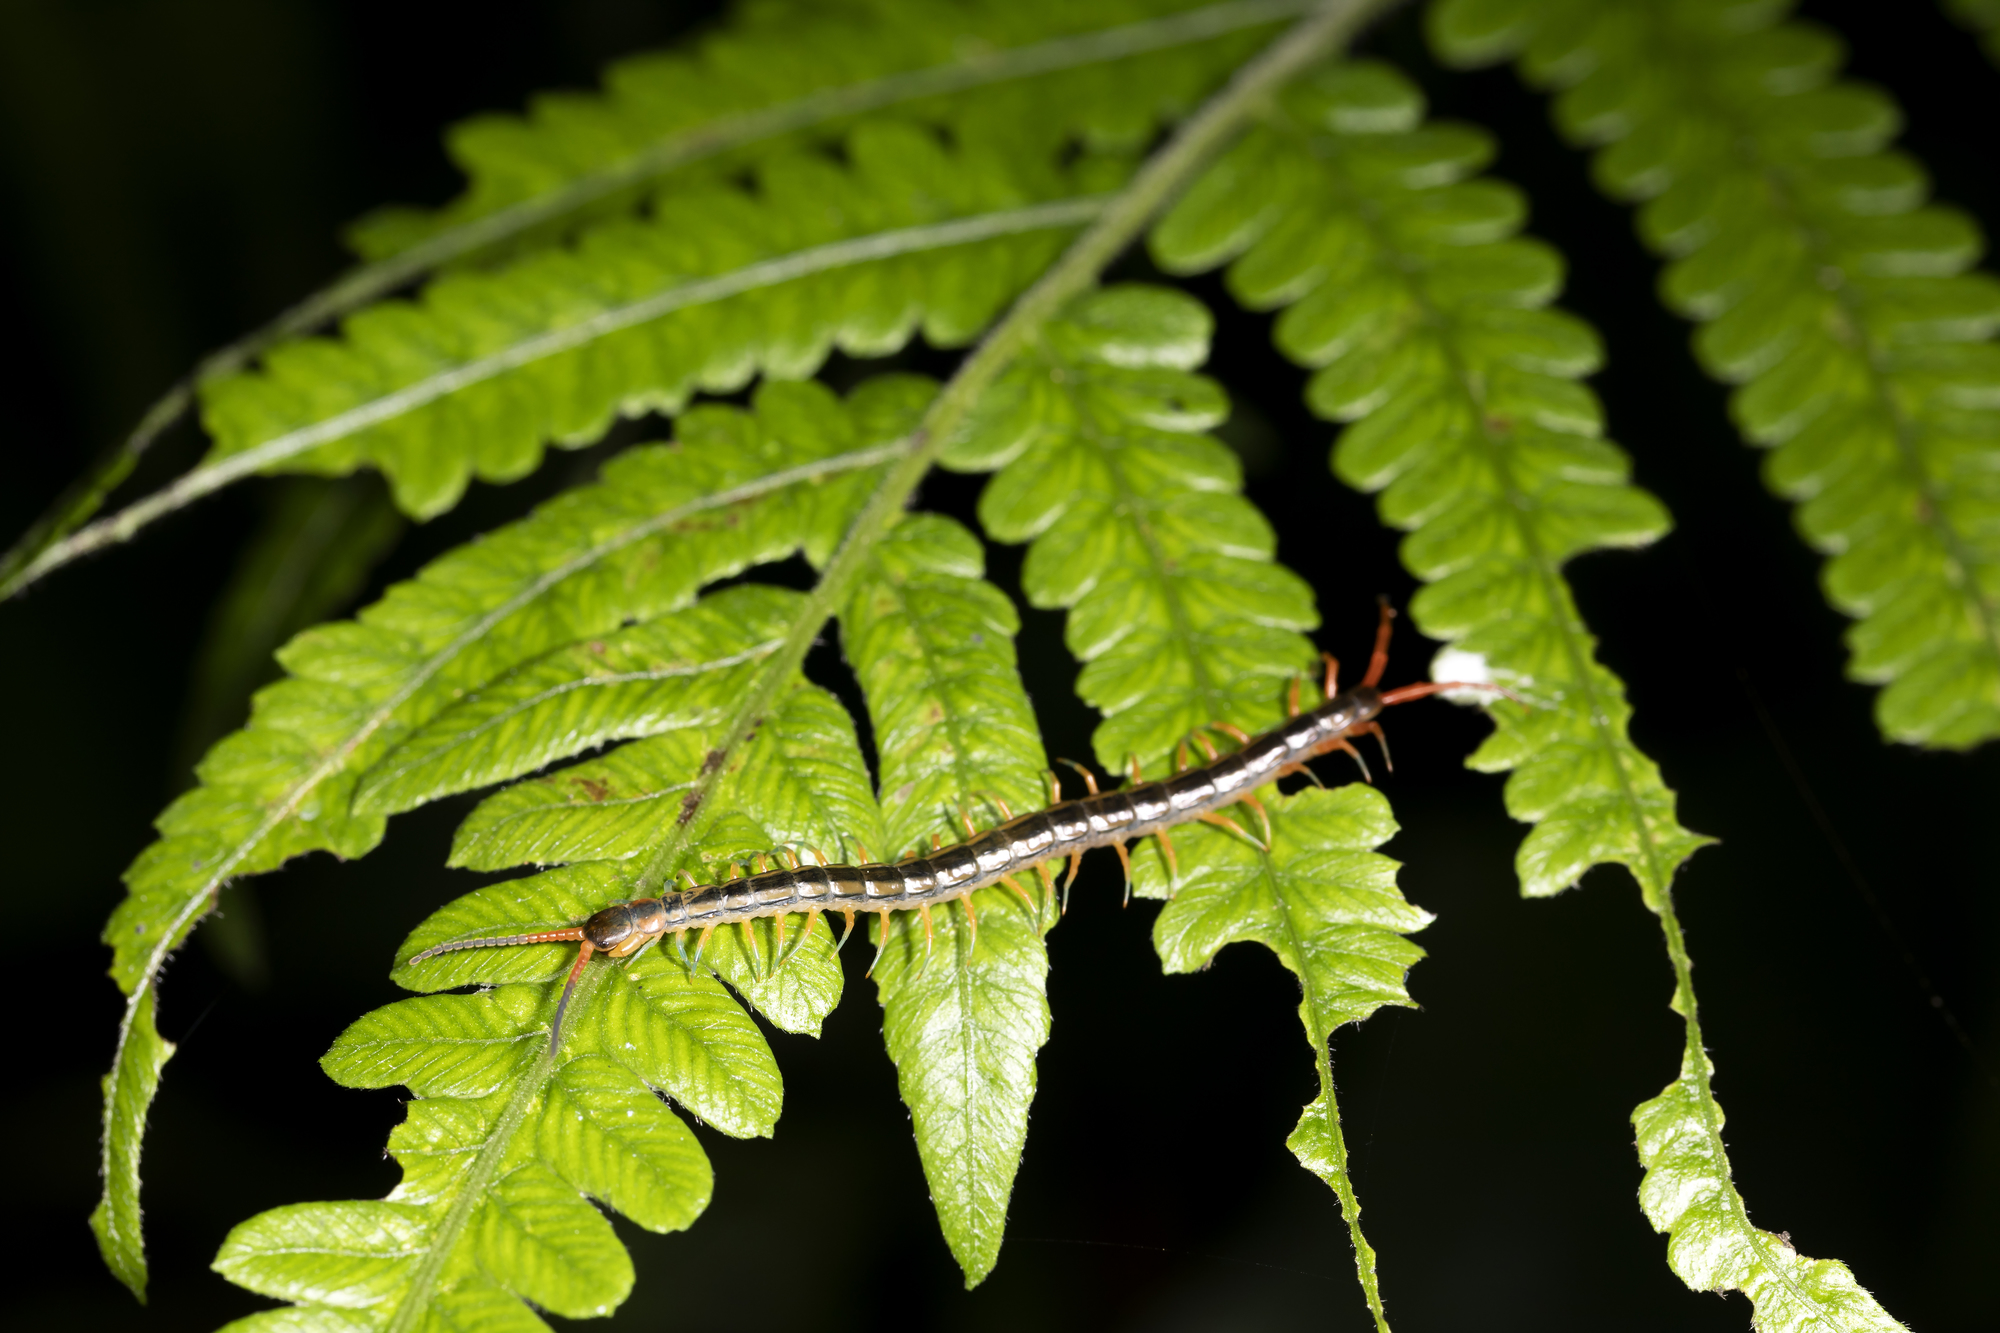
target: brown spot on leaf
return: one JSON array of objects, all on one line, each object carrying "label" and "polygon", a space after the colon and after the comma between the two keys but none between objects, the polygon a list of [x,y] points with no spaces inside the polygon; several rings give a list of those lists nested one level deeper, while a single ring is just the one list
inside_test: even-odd
[{"label": "brown spot on leaf", "polygon": [[726,758],[726,751],[719,749],[712,749],[705,755],[700,772],[704,775],[713,772],[720,768]]},{"label": "brown spot on leaf", "polygon": [[571,780],[581,787],[592,802],[602,802],[610,795],[611,789],[608,784],[600,780],[579,777]]},{"label": "brown spot on leaf", "polygon": [[690,822],[699,808],[703,798],[699,791],[690,791],[683,798],[680,811],[677,817],[677,824],[684,826]]}]

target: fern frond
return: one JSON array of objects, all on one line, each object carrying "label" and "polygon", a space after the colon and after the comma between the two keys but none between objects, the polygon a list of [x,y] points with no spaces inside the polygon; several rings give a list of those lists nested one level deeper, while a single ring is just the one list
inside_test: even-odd
[{"label": "fern frond", "polygon": [[[938,451],[1012,362],[1233,135],[1273,89],[1346,40],[1375,7],[1367,0],[1328,0],[1248,65],[1133,175],[1085,234],[1026,292],[911,426],[909,383],[891,381],[879,397],[897,414],[896,442],[836,456],[821,452],[790,468],[769,467],[780,441],[763,441],[756,457],[723,449],[674,508],[635,516],[616,507],[633,495],[660,501],[641,467],[624,483],[585,493],[605,501],[602,511],[582,501],[558,502],[500,539],[458,552],[359,624],[302,639],[287,666],[319,668],[321,679],[281,684],[242,741],[224,741],[212,780],[230,779],[248,788],[232,825],[215,800],[169,811],[168,835],[219,845],[222,858],[185,860],[186,843],[142,861],[132,877],[134,892],[111,930],[152,936],[150,948],[120,955],[121,981],[134,995],[128,1017],[150,1018],[152,984],[168,952],[189,930],[222,878],[317,846],[364,852],[380,836],[382,816],[353,814],[341,806],[363,766],[380,758],[396,739],[452,702],[449,681],[476,686],[533,655],[621,625],[629,614],[602,615],[608,603],[628,606],[634,622],[685,604],[699,586],[749,563],[801,551],[819,561],[839,542],[777,651],[771,652],[718,729],[723,742],[702,764],[673,821],[621,877],[627,893],[654,893],[687,858],[716,808],[707,799],[738,772],[745,748],[791,687],[820,624],[843,607]],[[138,1042],[123,1047],[106,1086],[107,1225],[98,1229],[108,1260],[138,1288],[145,1278],[138,1237],[137,1132],[162,1053],[148,1020]],[[487,1185],[496,1179],[514,1136],[557,1064],[554,1051],[526,1069],[474,1153],[464,1205],[451,1208],[410,1282],[419,1299],[401,1303],[391,1326],[404,1327],[425,1310]],[[837,494],[804,506],[782,534],[750,520],[781,509],[789,488],[863,470],[886,461],[892,465],[858,509]],[[745,509],[728,528],[682,547],[674,525],[731,504]],[[811,415],[831,416],[858,434],[868,413],[839,414],[820,389]],[[574,999],[580,1021],[605,970],[585,970]],[[302,832],[301,814],[325,816],[336,837]],[[639,455],[683,464],[685,447]],[[310,747],[281,733],[316,726]],[[767,386],[759,401],[786,401],[782,386]],[[676,465],[649,480],[670,491]],[[732,465],[749,479],[719,490]],[[730,423],[742,415],[718,411],[706,419]]]},{"label": "fern frond", "polygon": [[138,1140],[159,1069],[172,1052],[153,1028],[153,986],[169,954],[208,911],[223,883],[318,849],[354,858],[380,841],[384,816],[354,812],[349,805],[359,775],[419,725],[503,671],[544,653],[687,604],[703,584],[797,550],[823,562],[885,465],[904,453],[909,383],[865,386],[845,408],[816,387],[771,385],[759,396],[759,414],[717,409],[688,415],[676,445],[634,450],[607,466],[603,484],[562,498],[490,539],[444,557],[349,623],[308,631],[281,654],[291,677],[258,693],[249,725],[216,745],[199,769],[201,785],[172,804],[158,821],[162,836],[127,871],[128,896],[106,925],[114,978],[129,997],[115,1062],[106,1086],[105,1196],[92,1223],[115,1270],[139,1275]]},{"label": "fern frond", "polygon": [[[1797,502],[1800,533],[1830,559],[1822,578],[1829,602],[1858,621],[1848,632],[1851,677],[1881,685],[1876,722],[1890,740],[1964,749],[2000,735],[2000,411],[2000,283],[1970,270],[1984,246],[1975,223],[1958,211],[1925,204],[1929,185],[1921,165],[1889,146],[1901,123],[1897,107],[1879,88],[1835,79],[1844,53],[1835,35],[1810,23],[1781,23],[1783,7],[1744,10],[1663,0],[1594,8],[1563,6],[1443,6],[1432,26],[1440,48],[1459,61],[1525,47],[1525,73],[1554,90],[1556,123],[1574,143],[1599,147],[1594,176],[1606,192],[1638,205],[1641,237],[1669,261],[1660,291],[1675,311],[1701,323],[1694,352],[1711,376],[1737,385],[1731,412],[1747,441],[1773,450],[1764,469],[1771,488]],[[1460,29],[1500,34],[1461,40]]]},{"label": "fern frond", "polygon": [[1205,969],[1222,946],[1239,941],[1262,942],[1299,981],[1303,992],[1299,1014],[1315,1053],[1320,1093],[1305,1109],[1286,1147],[1338,1194],[1354,1246],[1358,1271],[1379,1329],[1386,1330],[1373,1251],[1359,1229],[1360,1207],[1349,1176],[1331,1065],[1330,1037],[1339,1026],[1365,1020],[1383,1005],[1415,1006],[1406,989],[1407,972],[1425,953],[1404,937],[1434,919],[1404,899],[1395,882],[1396,862],[1374,851],[1397,831],[1387,800],[1372,788],[1352,784],[1330,791],[1307,791],[1270,801],[1271,842],[1264,850],[1208,827],[1188,831],[1176,877],[1162,858],[1151,854],[1139,861],[1133,890],[1141,896],[1170,900],[1155,923],[1154,941],[1166,972],[1187,973]]},{"label": "fern frond", "polygon": [[895,5],[768,4],[740,9],[723,26],[680,48],[621,59],[604,70],[604,92],[543,94],[522,115],[484,114],[449,129],[447,151],[469,180],[464,195],[439,210],[384,207],[349,228],[347,241],[367,260],[419,252],[426,267],[641,200],[638,190],[721,178],[777,147],[835,139],[854,117],[893,109],[962,138],[1025,133],[1054,148],[1067,138],[1130,148],[1143,145],[1161,121],[1181,116],[1284,22],[1311,9],[1310,0],[1254,0],[1202,5],[1183,0],[984,0],[980,3],[899,0]]},{"label": "fern frond", "polygon": [[[1311,588],[1272,559],[1275,539],[1264,517],[1241,495],[1237,456],[1203,431],[1228,415],[1221,387],[1191,371],[1206,360],[1213,317],[1192,297],[1160,288],[1124,286],[1093,293],[1049,326],[1041,347],[1020,359],[942,458],[947,467],[1001,467],[980,500],[980,519],[995,539],[1029,542],[1021,580],[1031,603],[1067,608],[1066,642],[1083,663],[1077,693],[1105,715],[1093,741],[1101,765],[1119,773],[1129,759],[1164,772],[1192,736],[1217,723],[1259,730],[1283,716],[1285,695],[1314,654],[1300,631],[1318,625]],[[1362,1233],[1333,1091],[1327,1039],[1335,1026],[1365,1018],[1381,1002],[1407,1002],[1402,977],[1422,953],[1399,937],[1429,920],[1380,879],[1393,862],[1350,852],[1376,846],[1393,832],[1385,800],[1343,793],[1267,801],[1276,842],[1265,853],[1208,829],[1176,831],[1173,861],[1154,838],[1135,855],[1134,892],[1177,900],[1162,914],[1154,938],[1166,971],[1197,971],[1229,938],[1262,938],[1306,984],[1309,1033],[1323,1087],[1288,1146],[1337,1193],[1349,1228],[1361,1283],[1379,1326],[1386,1329],[1372,1251]],[[1401,905],[1362,924],[1347,893],[1385,895]],[[1286,901],[1314,875],[1328,876],[1332,899],[1306,894],[1293,913]],[[1344,953],[1333,940],[1344,931],[1361,934]],[[1378,993],[1373,1002],[1349,1002],[1370,986]]]},{"label": "fern frond", "polygon": [[1245,136],[1153,231],[1154,256],[1169,269],[1192,272],[1228,261],[1228,289],[1252,309],[1282,309],[1274,334],[1280,351],[1315,371],[1306,394],[1315,413],[1347,425],[1333,455],[1335,473],[1358,490],[1379,491],[1382,518],[1407,531],[1404,564],[1427,584],[1409,608],[1422,631],[1451,645],[1433,666],[1436,678],[1507,683],[1531,702],[1493,704],[1496,731],[1468,763],[1485,771],[1512,771],[1505,791],[1510,814],[1535,825],[1516,857],[1523,893],[1556,894],[1602,861],[1627,865],[1652,901],[1664,901],[1674,869],[1703,841],[1680,827],[1656,767],[1629,742],[1623,685],[1600,665],[1560,568],[1589,550],[1646,544],[1666,530],[1669,519],[1655,499],[1630,485],[1627,456],[1602,437],[1602,408],[1578,379],[1601,360],[1596,334],[1572,315],[1546,308],[1561,284],[1562,260],[1544,244],[1515,235],[1526,210],[1513,187],[1471,175],[1491,157],[1490,140],[1471,126],[1422,123],[1422,96],[1389,65],[1358,62],[1325,69],[1287,92],[1281,117]]},{"label": "fern frond", "polygon": [[1277,23],[1311,9],[1307,0],[1240,0],[1202,7],[1093,1],[1089,3],[898,6],[874,15],[764,6],[693,53],[640,57],[613,68],[606,96],[566,94],[544,98],[527,123],[494,116],[471,121],[452,137],[475,182],[466,197],[436,215],[390,209],[356,229],[364,250],[389,256],[349,273],[258,331],[210,355],[152,406],[127,438],[51,507],[0,559],[0,595],[9,595],[82,554],[127,539],[143,525],[251,471],[245,459],[217,461],[114,516],[77,532],[161,434],[189,408],[199,387],[237,375],[274,348],[372,302],[441,265],[476,253],[546,246],[588,219],[630,214],[660,189],[703,191],[795,149],[838,142],[862,114],[893,109],[963,143],[1032,140],[1046,157],[1077,137],[1124,152],[1142,146],[1160,123],[1192,106]]},{"label": "fern frond", "polygon": [[1310,586],[1272,560],[1275,538],[1263,516],[1238,494],[1242,474],[1234,452],[1201,431],[1225,418],[1228,406],[1219,386],[1188,371],[1206,359],[1212,317],[1193,298],[1161,288],[1120,287],[1084,299],[997,387],[985,414],[943,456],[946,466],[1004,465],[981,497],[979,516],[997,540],[1030,543],[1022,573],[1023,592],[1034,606],[1068,608],[1065,642],[1084,665],[1077,692],[1106,716],[1094,737],[1098,760],[1110,773],[1122,773],[1130,756],[1157,773],[1196,730],[1218,722],[1259,730],[1280,718],[1285,688],[1313,658],[1312,645],[1298,632],[1318,625]]},{"label": "fern frond", "polygon": [[[1599,664],[1560,569],[1568,558],[1598,547],[1643,544],[1667,527],[1658,502],[1629,486],[1626,456],[1601,438],[1602,410],[1577,379],[1598,366],[1598,342],[1588,326],[1547,306],[1561,284],[1559,255],[1513,236],[1525,211],[1516,193],[1496,182],[1464,180],[1491,152],[1484,135],[1455,126],[1424,126],[1419,92],[1387,65],[1353,62],[1296,87],[1269,128],[1246,138],[1154,231],[1161,261],[1192,269],[1230,259],[1229,288],[1252,307],[1287,306],[1275,333],[1281,350],[1318,370],[1307,391],[1315,411],[1350,424],[1334,448],[1334,470],[1353,486],[1380,491],[1384,519],[1413,531],[1403,547],[1404,564],[1428,583],[1410,609],[1422,629],[1452,644],[1432,665],[1436,678],[1508,682],[1533,705],[1493,704],[1496,731],[1468,763],[1511,773],[1505,793],[1510,814],[1536,824],[1516,858],[1524,893],[1553,894],[1602,861],[1625,864],[1662,925],[1677,979],[1675,1006],[1687,1023],[1688,1076],[1668,1094],[1694,1109],[1673,1144],[1641,1142],[1648,1164],[1705,1162],[1698,1187],[1670,1202],[1659,1190],[1646,1197],[1650,1217],[1676,1226],[1675,1271],[1699,1290],[1717,1275],[1740,1275],[1772,1327],[1808,1327],[1843,1308],[1839,1301],[1817,1306],[1809,1289],[1764,1254],[1777,1240],[1752,1228],[1728,1171],[1685,947],[1669,893],[1676,869],[1704,840],[1681,827],[1656,766],[1629,742],[1622,684]],[[1680,1261],[1704,1247],[1710,1258],[1684,1268]]]},{"label": "fern frond", "polygon": [[2000,3],[1995,0],[1944,0],[1944,8],[1949,16],[1960,25],[1981,36],[1983,49],[1995,64],[2000,65]]}]

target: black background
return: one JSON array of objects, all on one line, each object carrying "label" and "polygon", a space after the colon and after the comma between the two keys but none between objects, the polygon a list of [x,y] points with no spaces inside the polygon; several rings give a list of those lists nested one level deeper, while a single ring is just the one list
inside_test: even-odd
[{"label": "black background", "polygon": [[[1584,611],[1637,706],[1634,736],[1681,795],[1682,821],[1719,839],[1678,880],[1735,1168],[1755,1219],[1815,1256],[1839,1256],[1913,1329],[1989,1328],[1999,1162],[1994,823],[2000,753],[1929,754],[1881,743],[1804,549],[1687,352],[1687,330],[1654,300],[1655,266],[1511,73],[1437,70],[1405,10],[1368,41],[1422,78],[1439,113],[1482,121],[1500,134],[1499,173],[1529,189],[1534,224],[1573,264],[1566,302],[1605,332],[1610,426],[1679,527],[1646,553],[1588,556],[1571,570]],[[0,1113],[7,1223],[0,1317],[8,1326],[204,1329],[266,1304],[206,1270],[229,1225],[284,1201],[380,1195],[397,1174],[380,1149],[401,1099],[332,1086],[315,1061],[348,1020],[398,995],[384,975],[396,941],[470,882],[439,867],[465,799],[406,816],[362,863],[313,857],[256,886],[274,971],[262,991],[235,984],[197,944],[164,982],[161,1029],[181,1046],[156,1104],[145,1167],[153,1304],[139,1308],[100,1266],[84,1220],[96,1197],[98,1089],[121,1007],[95,936],[160,806],[187,781],[175,734],[205,616],[265,498],[260,483],[239,487],[0,607],[0,810],[10,1071]],[[1335,1201],[1281,1146],[1314,1082],[1291,981],[1262,950],[1229,949],[1208,975],[1162,979],[1148,943],[1153,906],[1120,911],[1108,856],[1051,942],[1054,1024],[999,1268],[969,1295],[937,1232],[868,986],[857,976],[821,1041],[774,1035],[789,1100],[775,1140],[738,1143],[702,1130],[717,1170],[717,1201],[691,1232],[663,1239],[621,1224],[640,1269],[623,1328],[1364,1328]],[[338,225],[381,200],[442,201],[456,188],[435,136],[445,122],[556,86],[589,86],[604,60],[673,38],[703,15],[629,0],[458,3],[304,0],[19,1],[0,12],[0,291],[10,348],[0,363],[9,444],[0,533],[10,537],[198,353],[262,321],[339,270]],[[1334,1041],[1347,1134],[1392,1317],[1402,1329],[1742,1329],[1748,1305],[1685,1291],[1637,1208],[1629,1112],[1674,1077],[1681,1041],[1658,931],[1623,871],[1602,869],[1553,902],[1517,898],[1499,780],[1460,767],[1485,724],[1435,703],[1398,711],[1393,797],[1406,895],[1439,915],[1411,984],[1423,1011],[1387,1011]],[[1252,494],[1281,532],[1280,556],[1318,589],[1327,649],[1362,653],[1377,592],[1410,596],[1391,535],[1325,471],[1329,430],[1297,406],[1301,378],[1269,352],[1267,321],[1233,312],[1206,283],[1221,320],[1211,370],[1236,395]],[[1807,4],[1851,38],[1854,72],[1892,87],[1943,197],[2000,226],[1999,74],[1929,5]],[[405,536],[369,592],[583,475],[616,444],[665,432],[642,422],[508,490],[479,486],[458,510]],[[1086,756],[1092,717],[1073,698],[1059,615],[1027,612],[1021,660],[1053,752]],[[134,485],[158,484],[199,448],[188,430],[161,448]],[[922,502],[966,517],[980,483],[939,476]],[[1417,678],[1430,650],[1409,636],[1390,678]],[[1962,1046],[1915,977],[1919,966],[1971,1039]],[[997,549],[992,574],[1013,590],[1019,553]],[[1816,799],[1852,857],[1851,875],[1809,802]]]}]

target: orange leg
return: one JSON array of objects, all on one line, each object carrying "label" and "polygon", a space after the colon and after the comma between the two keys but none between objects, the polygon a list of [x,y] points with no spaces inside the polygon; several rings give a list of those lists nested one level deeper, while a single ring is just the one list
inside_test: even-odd
[{"label": "orange leg", "polygon": [[1240,803],[1249,806],[1259,817],[1267,849],[1273,838],[1271,825],[1267,809],[1259,798],[1253,793],[1247,793],[1240,799]]},{"label": "orange leg", "polygon": [[1364,759],[1360,752],[1343,737],[1335,740],[1327,748],[1329,752],[1334,751],[1344,752],[1354,759],[1361,771],[1364,781],[1372,785],[1372,776]]},{"label": "orange leg", "polygon": [[1232,819],[1217,812],[1209,812],[1198,816],[1199,821],[1220,828],[1237,836],[1247,843],[1261,851],[1269,851],[1268,843],[1258,841]]},{"label": "orange leg", "polygon": [[1384,595],[1380,599],[1381,615],[1374,646],[1367,672],[1361,683],[1363,687],[1374,687],[1379,683],[1386,668],[1393,621],[1396,613]]},{"label": "orange leg", "polygon": [[[1000,883],[1018,896],[1033,917],[1039,921],[1040,914],[1038,906],[1023,884],[1013,876],[1002,876]],[[966,900],[970,905],[970,897]]]},{"label": "orange leg", "polygon": [[1301,712],[1301,679],[1295,675],[1291,680],[1288,688],[1287,711],[1289,717],[1298,717]]},{"label": "orange leg", "polygon": [[1094,774],[1087,768],[1082,765],[1068,759],[1058,758],[1057,762],[1069,767],[1080,774],[1086,785],[1088,793],[1093,796],[1099,794],[1099,789]]},{"label": "orange leg", "polygon": [[864,976],[871,976],[875,967],[881,960],[889,938],[890,912],[885,909],[878,913],[878,945],[874,959]]},{"label": "orange leg", "polygon": [[1132,876],[1130,856],[1125,844],[1121,842],[1115,842],[1110,844],[1118,854],[1124,871],[1125,881],[1125,900],[1129,904]]},{"label": "orange leg", "polygon": [[1069,862],[1067,873],[1062,886],[1061,899],[1061,913],[1066,915],[1070,891],[1080,871],[1081,865],[1081,854],[1075,854],[1068,858]]},{"label": "orange leg", "polygon": [[757,977],[762,965],[761,954],[755,938],[754,922],[746,920],[737,923],[741,929],[747,951],[751,960],[751,970],[753,978]]},{"label": "orange leg", "polygon": [[1241,745],[1248,745],[1253,738],[1241,728],[1229,723],[1219,722],[1211,722],[1210,727],[1227,735],[1234,739]]},{"label": "orange leg", "polygon": [[836,956],[840,953],[851,936],[856,923],[855,911],[846,908],[842,913],[844,920],[844,928],[840,938],[836,945],[835,950]]},{"label": "orange leg", "polygon": [[970,935],[967,954],[968,958],[976,951],[979,923],[978,916],[972,895],[967,895],[962,901],[969,921]]},{"label": "orange leg", "polygon": [[1178,743],[1176,749],[1175,770],[1176,774],[1187,772],[1192,766],[1191,756],[1185,739]]},{"label": "orange leg", "polygon": [[1140,764],[1135,754],[1127,754],[1127,765],[1132,785],[1139,785],[1144,781]]},{"label": "orange leg", "polygon": [[693,970],[685,948],[685,930],[673,932],[677,956],[685,969],[691,971]]},{"label": "orange leg", "polygon": [[1358,729],[1360,733],[1371,734],[1377,739],[1385,764],[1385,769],[1393,773],[1393,763],[1386,740],[1386,734],[1378,721],[1371,721],[1365,727]]},{"label": "orange leg", "polygon": [[[1157,835],[1169,868],[1169,900],[1177,894],[1178,884],[1178,870],[1176,853],[1167,830],[1161,829]],[[1129,906],[1130,888],[1128,880],[1126,901]]]},{"label": "orange leg", "polygon": [[1044,771],[1048,781],[1049,796],[1047,801],[1051,805],[1060,804],[1063,799],[1060,780],[1053,770],[1049,769]]},{"label": "orange leg", "polygon": [[703,929],[698,937],[693,960],[695,965],[698,969],[703,954],[711,937],[717,927],[712,925]]},{"label": "orange leg", "polygon": [[927,971],[932,959],[934,943],[934,925],[929,903],[920,904],[919,913],[925,928],[926,940],[926,948],[924,965],[920,972]]},{"label": "orange leg", "polygon": [[1332,654],[1322,652],[1324,666],[1323,689],[1323,701],[1330,700],[1335,697],[1338,691],[1338,680],[1339,664]]},{"label": "orange leg", "polygon": [[1204,731],[1197,731],[1194,736],[1195,743],[1205,754],[1208,760],[1212,763],[1219,758],[1219,753]]}]

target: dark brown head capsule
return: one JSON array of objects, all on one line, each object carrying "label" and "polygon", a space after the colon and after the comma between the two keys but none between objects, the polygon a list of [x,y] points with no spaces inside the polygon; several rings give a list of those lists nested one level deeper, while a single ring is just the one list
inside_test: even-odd
[{"label": "dark brown head capsule", "polygon": [[583,924],[583,937],[595,950],[611,952],[631,936],[634,930],[633,913],[630,904],[617,904],[598,911]]}]

